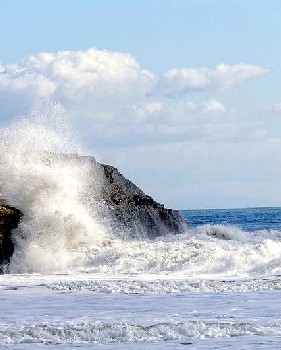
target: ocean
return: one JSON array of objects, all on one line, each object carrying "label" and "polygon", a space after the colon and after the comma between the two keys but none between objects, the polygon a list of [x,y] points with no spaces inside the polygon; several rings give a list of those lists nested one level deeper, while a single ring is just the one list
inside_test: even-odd
[{"label": "ocean", "polygon": [[109,244],[87,251],[87,256],[82,265],[55,272],[13,273],[0,276],[0,349],[101,349],[105,350],[162,349],[281,349],[281,208],[250,208],[246,209],[193,210],[181,211],[189,223],[189,230],[183,235],[162,237],[154,240],[112,239]]}]

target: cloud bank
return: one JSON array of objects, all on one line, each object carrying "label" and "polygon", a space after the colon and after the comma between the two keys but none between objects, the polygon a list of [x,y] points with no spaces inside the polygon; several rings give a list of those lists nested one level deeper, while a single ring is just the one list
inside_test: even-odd
[{"label": "cloud bank", "polygon": [[219,89],[226,89],[251,79],[261,77],[268,73],[268,70],[260,66],[240,63],[236,65],[230,65],[220,64],[212,68],[203,67],[199,68],[175,68],[158,75],[141,67],[134,57],[128,54],[99,50],[93,48],[83,51],[63,51],[56,53],[41,53],[31,56],[16,64],[0,65],[0,102],[1,106],[0,117],[4,119],[42,102],[48,100],[60,101],[76,120],[81,122],[97,140],[108,140],[113,141],[121,138],[125,142],[170,141],[183,139],[234,138],[244,133],[251,137],[257,135],[258,128],[255,124],[237,120],[223,103],[212,97],[202,101],[195,102],[190,100],[189,91],[211,91]]},{"label": "cloud bank", "polygon": [[71,104],[82,103],[90,99],[100,100],[98,99],[135,98],[144,94],[150,89],[154,79],[153,74],[146,70],[140,68],[135,59],[128,54],[124,54],[93,49],[74,52],[68,51],[64,51],[56,53],[41,53],[35,56],[31,56],[19,63],[1,67],[0,84],[0,88],[1,94],[10,93],[19,94],[23,97],[30,98],[34,103],[43,99],[57,99]]},{"label": "cloud bank", "polygon": [[185,93],[191,90],[202,90],[218,88],[224,88],[233,86],[237,84],[240,84],[252,78],[260,77],[268,73],[268,70],[260,66],[240,63],[236,65],[231,66],[223,64],[219,64],[213,68],[190,68],[172,69],[163,74],[163,76],[159,78],[158,88],[161,93],[168,96],[173,96]]}]

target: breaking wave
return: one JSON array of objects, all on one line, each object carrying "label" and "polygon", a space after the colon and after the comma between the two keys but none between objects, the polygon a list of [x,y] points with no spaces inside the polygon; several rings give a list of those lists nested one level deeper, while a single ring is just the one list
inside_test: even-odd
[{"label": "breaking wave", "polygon": [[103,245],[93,249],[88,246],[84,253],[85,258],[83,267],[79,272],[104,273],[110,274],[115,273],[137,274],[146,273],[155,274],[182,275],[195,278],[200,276],[206,278],[229,277],[247,277],[276,275],[281,274],[281,243],[278,231],[276,235],[266,232],[248,233],[248,241],[218,239],[217,237],[210,237],[206,231],[202,235],[202,227],[185,235],[162,237],[153,241],[147,240],[140,241],[112,239]]},{"label": "breaking wave", "polygon": [[[281,231],[259,231],[250,233],[233,226],[217,225],[204,225],[177,236],[170,235],[153,240],[120,239],[101,222],[95,209],[94,191],[99,191],[101,182],[92,163],[79,161],[77,157],[66,154],[83,153],[79,143],[75,141],[75,134],[68,125],[64,112],[59,105],[50,104],[32,112],[28,118],[19,120],[2,132],[0,140],[1,151],[0,165],[1,192],[9,204],[18,208],[25,215],[13,235],[15,250],[10,266],[11,273],[34,272],[50,272],[75,271],[87,273],[128,274],[163,274],[184,275],[190,277],[246,277],[276,275],[281,274]],[[88,188],[92,189],[93,197],[86,192]]]},{"label": "breaking wave", "polygon": [[221,293],[234,292],[236,293],[262,291],[281,291],[281,280],[279,277],[275,278],[261,279],[262,278],[250,279],[209,280],[207,279],[193,280],[183,279],[166,279],[164,278],[160,279],[159,276],[155,276],[153,280],[143,279],[110,279],[106,280],[102,279],[90,280],[83,280],[75,281],[71,280],[65,281],[58,281],[49,285],[50,288],[56,291],[78,292],[83,291],[88,291],[102,293],[113,293],[141,295],[154,294],[187,293]]},{"label": "breaking wave", "polygon": [[68,124],[65,112],[59,105],[53,104],[48,105],[33,111],[29,117],[18,121],[2,132],[0,140],[1,151],[0,165],[1,192],[8,203],[17,208],[23,213],[23,218],[14,233],[15,251],[11,261],[10,268],[12,272],[53,271],[64,269],[77,262],[73,248],[91,241],[99,244],[105,235],[103,228],[98,224],[93,212],[83,197],[88,187],[93,186],[98,182],[90,162],[79,163],[74,157],[65,155],[82,152],[79,144],[75,142],[75,136]]},{"label": "breaking wave", "polygon": [[73,344],[86,343],[113,343],[162,341],[175,340],[199,339],[250,335],[267,336],[281,336],[281,326],[279,322],[273,323],[257,324],[249,322],[227,322],[205,321],[187,321],[176,323],[169,322],[152,324],[145,325],[141,324],[117,323],[94,322],[70,323],[60,323],[56,324],[44,323],[40,323],[29,325],[22,325],[18,327],[1,326],[0,333],[0,344],[17,344],[28,343],[60,344],[69,343]]}]

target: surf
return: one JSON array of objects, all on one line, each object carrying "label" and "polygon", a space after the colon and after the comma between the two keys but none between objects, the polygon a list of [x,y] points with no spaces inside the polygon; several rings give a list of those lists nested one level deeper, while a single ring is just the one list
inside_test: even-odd
[{"label": "surf", "polygon": [[[101,202],[96,200],[102,188],[102,179],[94,162],[75,155],[86,153],[76,137],[74,130],[70,127],[67,114],[60,105],[49,103],[42,107],[34,110],[27,116],[18,119],[1,132],[0,143],[1,148],[0,165],[1,192],[9,204],[19,209],[24,216],[12,236],[16,248],[9,265],[10,273],[65,273],[143,274],[182,275],[189,277],[215,278],[219,277],[251,277],[281,274],[281,233],[277,230],[261,230],[251,233],[232,225],[217,225],[207,224],[188,229],[185,233],[176,235],[165,232],[157,238],[151,239],[148,231],[140,230],[140,235],[131,235],[122,228],[110,225],[111,218],[106,216],[106,209]],[[159,230],[163,229],[159,222]]]}]

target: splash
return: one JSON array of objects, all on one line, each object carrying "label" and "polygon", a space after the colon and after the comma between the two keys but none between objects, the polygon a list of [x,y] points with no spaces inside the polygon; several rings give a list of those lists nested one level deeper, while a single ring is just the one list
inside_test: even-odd
[{"label": "splash", "polygon": [[[182,235],[160,237],[154,240],[134,240],[124,241],[117,239],[111,239],[110,244],[101,246],[97,250],[87,246],[87,258],[80,272],[110,274],[154,274],[180,276],[190,278],[223,278],[252,277],[276,275],[281,274],[281,247],[280,232],[259,231],[252,233],[240,231],[235,227],[221,225],[219,229],[220,235],[210,236],[210,227],[201,227]],[[214,231],[218,232],[218,227],[214,227]],[[238,237],[234,236],[238,231]],[[241,242],[241,234],[244,238]]]},{"label": "splash", "polygon": [[18,120],[2,132],[0,143],[1,148],[0,163],[1,193],[9,204],[19,209],[23,214],[23,219],[14,233],[15,252],[12,258],[10,268],[12,272],[27,272],[32,271],[49,272],[68,268],[78,263],[73,248],[82,243],[91,241],[100,242],[105,233],[93,216],[92,212],[83,199],[83,193],[87,190],[88,182],[96,180],[90,163],[79,163],[75,157],[62,155],[66,154],[81,153],[82,151],[67,121],[67,115],[61,106],[53,103],[49,103],[34,110],[28,117]]},{"label": "splash", "polygon": [[277,231],[260,231],[251,234],[233,226],[217,225],[203,225],[182,235],[171,235],[153,240],[143,239],[137,240],[125,235],[119,235],[115,232],[111,232],[109,220],[99,217],[106,212],[102,207],[99,193],[102,187],[102,180],[94,162],[89,158],[78,157],[74,154],[85,154],[69,124],[67,115],[60,105],[49,103],[36,109],[27,117],[18,120],[2,132],[0,140],[1,151],[0,158],[0,174],[1,192],[9,204],[19,209],[23,214],[23,218],[13,235],[15,250],[9,267],[12,273],[40,272],[47,273],[72,271],[85,273],[126,274],[149,274],[182,275],[194,278],[240,277],[263,276],[281,274],[281,233]]}]

